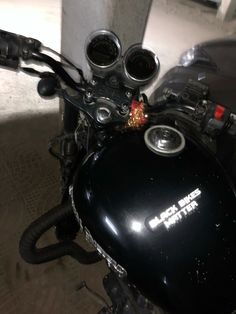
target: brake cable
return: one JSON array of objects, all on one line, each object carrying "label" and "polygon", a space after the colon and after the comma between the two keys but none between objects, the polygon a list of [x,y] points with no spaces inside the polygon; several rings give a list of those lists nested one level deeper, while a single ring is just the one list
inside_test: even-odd
[{"label": "brake cable", "polygon": [[[82,81],[86,82],[85,78],[84,77],[83,71],[72,63],[71,61],[61,54],[54,50],[49,47],[45,46],[42,46],[43,49],[52,53],[56,55],[62,59],[64,61],[78,72],[81,77]],[[65,64],[64,66],[66,66]]]}]

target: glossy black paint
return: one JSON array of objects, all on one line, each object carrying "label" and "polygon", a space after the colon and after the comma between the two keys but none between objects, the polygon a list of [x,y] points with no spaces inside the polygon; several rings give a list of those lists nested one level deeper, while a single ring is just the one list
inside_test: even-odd
[{"label": "glossy black paint", "polygon": [[190,79],[195,81],[199,81],[209,87],[209,99],[228,108],[236,115],[236,105],[235,101],[236,97],[235,89],[236,83],[236,78],[224,76],[219,72],[212,71],[205,67],[199,67],[197,66],[185,67],[178,66],[173,68],[165,74],[160,83],[160,86],[156,89],[151,97],[153,106],[158,106],[158,103],[155,101],[162,95],[165,88],[173,89],[177,93],[182,91]]},{"label": "glossy black paint", "polygon": [[236,106],[235,102],[236,96],[235,90],[236,80],[236,38],[231,38],[214,40],[202,43],[195,46],[196,51],[200,51],[200,55],[208,56],[209,60],[209,64],[201,62],[196,55],[193,64],[187,67],[179,66],[173,68],[164,75],[158,87],[154,92],[151,98],[155,106],[157,97],[161,95],[164,88],[172,88],[177,92],[182,91],[189,79],[191,79],[206,84],[209,88],[210,93],[209,98],[217,103],[222,104],[232,110],[233,113],[236,113]]},{"label": "glossy black paint", "polygon": [[236,56],[235,52],[236,48],[236,40],[235,36],[231,37],[204,42],[199,45],[197,45],[203,52],[207,54],[214,64],[216,65],[218,74],[222,76],[222,78],[225,77],[230,77],[235,79],[236,77]]},{"label": "glossy black paint", "polygon": [[[187,139],[185,149],[179,156],[171,157],[165,157],[159,156],[150,151],[145,145],[142,131],[123,135],[109,144],[100,151],[90,156],[75,177],[73,195],[76,207],[83,223],[106,252],[127,270],[129,280],[136,285],[146,297],[168,309],[173,313],[190,314],[201,313],[230,314],[236,307],[236,201],[234,192],[220,165],[200,146]],[[159,214],[197,188],[201,189],[202,193],[198,209],[167,231],[163,226],[152,231],[146,227],[147,217]]]}]

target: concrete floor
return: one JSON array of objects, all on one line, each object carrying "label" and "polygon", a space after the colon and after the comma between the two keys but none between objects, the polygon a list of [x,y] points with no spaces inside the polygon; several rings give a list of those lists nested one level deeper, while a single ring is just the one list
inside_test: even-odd
[{"label": "concrete floor", "polygon": [[[43,100],[37,95],[36,88],[37,79],[24,74],[0,69],[0,77],[1,81],[0,90],[1,99],[0,106],[0,219],[0,314],[15,313],[21,314],[36,313],[44,314],[51,313],[63,314],[82,313],[96,313],[102,306],[84,291],[76,291],[81,280],[86,280],[88,285],[100,293],[104,293],[101,284],[101,280],[107,269],[104,262],[94,266],[81,266],[68,257],[58,261],[39,266],[34,266],[24,263],[18,254],[18,243],[20,235],[25,227],[34,219],[57,203],[59,198],[59,177],[58,164],[47,154],[47,143],[49,138],[57,134],[59,122],[58,113],[58,100]],[[235,22],[223,24],[215,20],[215,10],[187,0],[154,0],[145,36],[146,45],[152,47],[158,55],[162,65],[160,77],[172,66],[176,64],[180,53],[194,44],[201,41],[235,34],[236,30]],[[60,45],[60,0],[43,0],[39,1],[21,0],[0,0],[0,28],[38,38],[46,45],[59,51]],[[148,92],[152,93],[153,85]]]}]

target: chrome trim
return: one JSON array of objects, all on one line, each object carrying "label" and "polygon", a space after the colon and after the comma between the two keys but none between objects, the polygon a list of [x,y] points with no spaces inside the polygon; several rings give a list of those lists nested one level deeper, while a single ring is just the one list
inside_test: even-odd
[{"label": "chrome trim", "polygon": [[[142,84],[150,82],[158,73],[159,72],[160,64],[158,57],[156,55],[151,49],[143,47],[141,44],[134,44],[136,45],[132,45],[126,52],[123,58],[123,65],[124,71],[126,78],[137,83],[141,83]],[[156,66],[156,69],[154,73],[149,77],[145,79],[141,80],[134,77],[128,72],[126,67],[127,59],[130,55],[132,53],[137,50],[143,50],[149,52],[151,56],[152,56]]]},{"label": "chrome trim", "polygon": [[69,193],[71,200],[72,205],[72,209],[77,221],[78,221],[80,228],[81,233],[83,231],[83,227],[82,222],[80,218],[76,209],[73,197],[73,187],[71,184],[69,188]]},{"label": "chrome trim", "polygon": [[[184,149],[185,145],[185,139],[182,133],[176,129],[172,127],[165,125],[156,125],[149,128],[145,131],[144,138],[145,143],[148,148],[153,152],[160,155],[165,155],[169,156],[174,155],[180,152]],[[179,135],[181,140],[181,144],[176,148],[174,149],[170,149],[165,151],[160,149],[156,146],[151,143],[148,137],[149,133],[153,130],[156,129],[160,129],[163,128],[168,129],[173,131]]]},{"label": "chrome trim", "polygon": [[[94,67],[101,69],[106,69],[111,67],[117,63],[121,57],[122,48],[121,45],[119,38],[118,39],[117,35],[110,31],[108,30],[102,29],[94,32],[89,35],[85,43],[85,54],[87,61],[88,59],[89,64],[93,66]],[[87,48],[93,39],[101,35],[105,35],[109,37],[114,42],[117,47],[118,51],[118,55],[115,61],[112,63],[108,65],[102,66],[95,63],[90,59],[87,53]]]},{"label": "chrome trim", "polygon": [[[106,107],[98,107],[96,110],[96,117],[97,121],[101,123],[101,124],[105,124],[111,120],[111,113],[110,109],[109,109]],[[101,116],[101,111],[105,111],[108,114],[107,117],[103,118]]]},{"label": "chrome trim", "polygon": [[125,269],[113,259],[110,255],[105,252],[102,248],[93,238],[90,232],[87,228],[83,226],[81,218],[80,218],[77,210],[76,209],[73,197],[73,187],[72,184],[69,188],[69,194],[71,198],[73,212],[74,212],[77,221],[78,221],[80,228],[81,231],[84,232],[86,240],[96,249],[100,256],[101,256],[105,259],[107,263],[109,268],[110,268],[117,273],[119,277],[126,277],[127,275],[127,273]]},{"label": "chrome trim", "polygon": [[105,259],[108,265],[108,267],[115,271],[119,276],[119,277],[123,277],[127,276],[127,274],[126,270],[113,259],[112,260],[111,256],[106,253],[102,248],[93,238],[89,230],[85,227],[84,226],[84,230],[85,236],[88,242],[95,247],[99,254],[100,255]]}]

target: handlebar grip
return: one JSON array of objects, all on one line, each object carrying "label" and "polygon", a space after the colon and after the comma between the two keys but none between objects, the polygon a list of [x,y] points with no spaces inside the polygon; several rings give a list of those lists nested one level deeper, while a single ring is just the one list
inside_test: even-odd
[{"label": "handlebar grip", "polygon": [[29,59],[34,51],[38,51],[41,46],[41,42],[35,39],[19,35],[1,30],[0,31],[0,65],[6,66],[15,69],[17,69],[19,65],[20,59],[21,57],[24,61],[25,60]]}]

